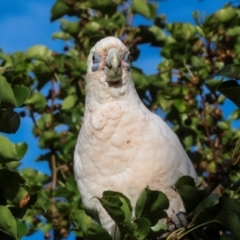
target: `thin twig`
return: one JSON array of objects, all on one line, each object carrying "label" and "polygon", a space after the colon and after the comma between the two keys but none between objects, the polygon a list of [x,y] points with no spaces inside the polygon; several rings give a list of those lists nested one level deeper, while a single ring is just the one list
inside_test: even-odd
[{"label": "thin twig", "polygon": [[51,157],[52,173],[52,188],[55,189],[57,184],[57,174],[58,168],[56,166],[56,157],[55,153],[52,153]]},{"label": "thin twig", "polygon": [[239,163],[238,162],[240,158],[240,154],[237,155],[237,159],[236,160],[236,155],[235,157],[237,149],[239,149],[240,147],[240,138],[239,136],[235,147],[232,155],[231,158],[233,162],[233,164]]},{"label": "thin twig", "polygon": [[214,143],[211,141],[210,137],[210,133],[209,128],[206,121],[207,112],[206,111],[206,103],[202,93],[202,89],[200,88],[199,87],[199,91],[203,107],[203,118],[201,118],[202,123],[204,127],[207,137],[207,139],[209,143],[213,154],[213,158],[216,163],[218,162],[218,157],[215,151]]},{"label": "thin twig", "polygon": [[66,167],[68,167],[68,165],[67,164],[63,164],[63,165],[57,167],[56,170],[58,171]]},{"label": "thin twig", "polygon": [[40,136],[42,133],[37,124],[36,119],[35,120],[34,114],[30,106],[27,106],[28,110],[29,110],[30,116],[32,120],[38,134]]},{"label": "thin twig", "polygon": [[[56,189],[57,185],[57,171],[56,154],[54,149],[52,145],[51,148],[51,161],[52,179],[52,191],[54,191]],[[54,79],[51,79],[51,104],[50,108],[51,120],[50,129],[53,130],[54,130],[54,104],[55,100],[54,83]],[[51,208],[52,212],[52,219],[54,219],[56,217],[57,213],[55,203],[55,199],[53,195],[52,198],[52,204]],[[53,238],[56,239],[58,234],[57,230],[55,228],[53,235],[54,235]]]},{"label": "thin twig", "polygon": [[53,115],[54,109],[54,102],[55,98],[54,85],[54,81],[55,80],[51,79],[51,104],[50,108],[51,118],[51,128],[53,131],[54,127],[54,113]]},{"label": "thin twig", "polygon": [[85,93],[84,92],[83,80],[80,79],[78,82],[78,84],[81,94]]},{"label": "thin twig", "polygon": [[[52,173],[52,185],[53,189],[55,189],[57,184],[57,173],[56,158],[54,149],[52,149],[51,161]],[[51,120],[51,124],[50,126],[51,130],[54,130],[54,102],[55,98],[54,87],[54,79],[52,79],[51,82],[51,104],[50,108]]]}]

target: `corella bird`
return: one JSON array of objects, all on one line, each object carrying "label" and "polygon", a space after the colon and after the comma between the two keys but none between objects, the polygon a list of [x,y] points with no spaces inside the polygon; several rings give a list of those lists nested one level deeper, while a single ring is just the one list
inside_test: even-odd
[{"label": "corella bird", "polygon": [[168,125],[157,115],[148,110],[142,102],[137,93],[132,79],[129,56],[129,52],[125,45],[118,39],[114,37],[106,37],[95,44],[91,50],[87,62],[86,89],[86,97],[84,118],[75,149],[74,160],[74,169],[76,181],[81,194],[84,205],[97,214],[103,227],[111,234],[114,229],[114,223],[100,203],[95,197],[102,197],[102,193],[107,190],[111,190],[121,192],[130,199],[133,209],[135,208],[136,201],[141,191],[147,186],[153,190],[160,190],[166,194],[170,202],[170,206],[167,211],[170,217],[175,212],[184,211],[184,207],[180,197],[177,192],[171,188],[182,175],[191,175],[197,183],[197,176],[192,164],[185,152],[178,138]]}]

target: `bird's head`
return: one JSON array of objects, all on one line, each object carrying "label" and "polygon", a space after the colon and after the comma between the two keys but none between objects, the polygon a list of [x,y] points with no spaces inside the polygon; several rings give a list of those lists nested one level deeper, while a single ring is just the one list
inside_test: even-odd
[{"label": "bird's head", "polygon": [[130,54],[127,48],[118,38],[112,37],[107,37],[94,44],[96,45],[92,48],[88,57],[87,65],[87,74],[86,78],[87,90],[87,95],[90,94],[95,97],[98,102],[104,102],[110,99],[115,99],[120,97],[127,93],[128,89],[134,85],[131,79],[131,73],[129,56]]}]

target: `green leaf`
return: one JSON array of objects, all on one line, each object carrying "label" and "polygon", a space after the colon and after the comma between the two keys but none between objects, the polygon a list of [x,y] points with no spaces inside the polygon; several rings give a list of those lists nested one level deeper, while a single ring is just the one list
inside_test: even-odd
[{"label": "green leaf", "polygon": [[[37,80],[37,85],[36,89],[39,91],[43,88],[50,79],[52,79],[53,75],[52,69],[50,64],[46,64],[43,62],[38,61],[34,61],[33,64],[34,65],[33,70],[34,74],[36,77],[38,81]],[[54,61],[55,59],[54,63],[56,64],[56,58],[59,56],[57,55],[56,54]],[[62,68],[58,66],[57,66],[56,67],[60,69]]]},{"label": "green leaf", "polygon": [[48,63],[52,61],[53,60],[52,51],[47,48],[46,46],[42,45],[36,45],[31,47],[26,51],[25,56],[28,59],[33,59],[41,61]]},{"label": "green leaf", "polygon": [[12,162],[5,163],[5,164],[7,168],[7,169],[11,170],[15,170],[22,164],[18,161],[10,161]]},{"label": "green leaf", "polygon": [[28,145],[24,142],[25,143],[20,143],[14,144],[11,142],[5,137],[1,135],[0,136],[0,140],[1,144],[0,151],[0,163],[6,163],[10,161],[16,160],[20,160],[25,154],[28,148]]},{"label": "green leaf", "polygon": [[204,83],[208,88],[211,92],[215,92],[218,86],[221,81],[219,80],[213,79],[211,79],[209,80]]},{"label": "green leaf", "polygon": [[200,57],[194,56],[192,56],[191,59],[191,64],[194,69],[199,70],[199,69],[204,67],[206,64],[204,63],[204,59]]},{"label": "green leaf", "polygon": [[151,222],[146,218],[140,217],[142,218],[138,218],[134,220],[134,222],[137,226],[137,228],[134,233],[134,235],[138,240],[142,240],[146,239],[147,236],[149,232],[149,230],[151,226]]},{"label": "green leaf", "polygon": [[240,171],[238,170],[239,171],[235,170],[232,170],[229,175],[229,179],[232,184],[235,184],[236,183],[237,185],[240,180]]},{"label": "green leaf", "polygon": [[236,239],[240,239],[240,233],[239,228],[240,224],[238,216],[234,213],[229,211],[222,211],[216,216],[215,220],[216,220],[223,224],[227,229],[229,231],[234,235],[235,235]]},{"label": "green leaf", "polygon": [[22,208],[28,203],[29,199],[29,197],[30,197],[28,192],[27,192],[25,188],[20,186],[18,191],[16,195],[12,201],[10,202],[13,204],[15,205],[13,206],[18,206]]},{"label": "green leaf", "polygon": [[1,218],[0,219],[0,231],[4,231],[2,232],[6,233],[11,236],[15,239],[17,239],[17,226],[15,218],[13,216],[10,211],[7,207],[3,206],[0,205],[0,214]]},{"label": "green leaf", "polygon": [[72,138],[74,139],[68,139],[66,144],[64,144],[63,149],[63,153],[65,154],[69,154],[69,153],[74,151],[76,144],[76,138]]},{"label": "green leaf", "polygon": [[201,212],[204,208],[210,207],[214,205],[218,202],[219,196],[218,194],[213,193],[208,196],[202,201],[198,204],[195,210],[195,215],[196,215]]},{"label": "green leaf", "polygon": [[132,239],[134,238],[135,240],[134,234],[137,229],[137,224],[134,222],[131,223],[126,225],[121,226],[120,229],[122,232],[126,233],[125,236],[124,240],[127,239]]},{"label": "green leaf", "polygon": [[219,121],[217,124],[218,127],[223,130],[227,130],[231,129],[231,122],[223,121]]},{"label": "green leaf", "polygon": [[68,177],[66,183],[66,189],[69,191],[75,192],[78,191],[75,178],[72,174],[71,176]]},{"label": "green leaf", "polygon": [[[119,192],[109,191],[105,191],[104,190],[102,199],[103,199],[114,205],[118,207],[120,207],[124,214],[124,218],[123,223],[126,224],[131,222],[132,212],[132,207],[130,201],[126,196]],[[109,214],[110,216],[112,215],[110,214]]]},{"label": "green leaf", "polygon": [[121,207],[122,205],[122,203],[120,199],[116,197],[101,197],[103,198],[98,198],[98,199],[103,207],[107,212],[110,216],[117,224],[122,223],[124,222],[125,216],[124,212]]},{"label": "green leaf", "polygon": [[24,143],[19,143],[15,144],[15,148],[18,158],[18,159],[22,159],[25,155],[28,149],[28,146],[26,142],[22,142]]},{"label": "green leaf", "polygon": [[69,96],[67,96],[63,101],[62,106],[62,110],[66,110],[70,109],[74,106],[77,101],[77,96],[71,95]]},{"label": "green leaf", "polygon": [[240,119],[240,109],[237,109],[233,111],[229,117],[230,120],[233,120]]},{"label": "green leaf", "polygon": [[22,178],[18,172],[9,170],[5,168],[1,169],[0,170],[0,185],[1,193],[5,199],[12,200],[15,198],[19,190],[20,184],[22,184],[24,183],[24,179]]},{"label": "green leaf", "polygon": [[14,94],[11,87],[7,81],[6,82],[6,78],[0,75],[0,105],[4,105],[14,107],[16,107],[17,104],[15,99]]},{"label": "green leaf", "polygon": [[[96,21],[92,21],[87,23],[86,24],[84,28],[84,33],[85,31],[86,35],[90,35],[93,34],[101,29],[101,25],[97,22]],[[81,33],[80,34],[81,36]]]},{"label": "green leaf", "polygon": [[27,211],[27,210],[26,208],[22,208],[14,206],[9,206],[9,209],[14,217],[17,218],[23,218]]},{"label": "green leaf", "polygon": [[220,71],[213,75],[211,76],[220,76],[232,78],[240,79],[240,64],[230,64],[225,66],[220,70]]},{"label": "green leaf", "polygon": [[168,228],[167,225],[160,221],[158,222],[157,223],[157,224],[151,227],[151,235],[153,235],[157,237],[161,235],[166,231],[167,231]]},{"label": "green leaf", "polygon": [[92,240],[96,240],[101,239],[106,240],[110,240],[112,239],[108,232],[99,225],[95,223],[94,222],[86,213],[84,210],[74,210],[70,215],[70,220],[73,224],[73,225],[82,230],[83,234],[87,239]]},{"label": "green leaf", "polygon": [[51,10],[51,21],[53,21],[60,18],[66,14],[68,13],[69,9],[70,8],[66,5],[65,1],[57,0],[59,1],[56,1]]},{"label": "green leaf", "polygon": [[147,85],[148,86],[149,85],[147,77],[143,74],[142,70],[138,68],[132,67],[132,79],[134,79],[134,82],[137,84],[138,88],[143,89],[145,89]]},{"label": "green leaf", "polygon": [[86,2],[90,5],[87,5],[91,8],[96,9],[101,11],[105,11],[103,10],[107,11],[113,9],[111,8],[115,9],[116,6],[117,8],[117,2],[115,2],[111,0],[103,0],[101,1],[90,1]]},{"label": "green leaf", "polygon": [[[13,69],[11,65],[7,66],[9,65],[6,66],[5,64],[4,68],[2,65],[0,68],[0,75],[1,75],[7,72],[11,72]],[[10,57],[9,55],[8,57]]]},{"label": "green leaf", "polygon": [[51,205],[51,202],[49,198],[43,193],[38,191],[37,193],[31,195],[30,201],[27,203],[26,207],[28,208],[30,207],[34,209],[43,210],[45,213],[48,210]]},{"label": "green leaf", "polygon": [[52,124],[51,123],[51,118],[52,120],[51,115],[50,113],[44,113],[46,114],[42,114],[40,118],[37,120],[37,124],[38,128],[42,130],[42,131],[45,130],[45,126],[48,125]]},{"label": "green leaf", "polygon": [[186,59],[190,58],[189,47],[189,46],[183,43],[178,41],[179,42],[175,42],[167,44],[162,48],[161,54],[166,58],[168,58],[173,60],[176,62],[175,64],[179,62],[182,63],[186,61]]},{"label": "green leaf", "polygon": [[82,76],[82,74],[85,74],[87,69],[86,66],[86,65],[85,61],[83,61],[77,60],[79,61],[74,61],[72,67],[74,72],[76,73],[72,74],[74,73],[70,74],[74,77],[76,76],[77,77]]},{"label": "green leaf", "polygon": [[35,110],[40,111],[40,112],[44,110],[47,104],[46,98],[40,93],[39,92],[35,92],[31,94],[29,98],[25,101],[25,104],[31,105],[34,111]]},{"label": "green leaf", "polygon": [[15,160],[18,159],[18,158],[15,146],[13,143],[8,140],[9,139],[1,135],[0,136],[0,140],[1,144],[0,149],[0,162],[3,163],[11,160]]},{"label": "green leaf", "polygon": [[11,109],[0,109],[0,131],[6,133],[15,133],[18,129],[20,125],[20,118],[19,114],[15,112]]},{"label": "green leaf", "polygon": [[183,185],[188,185],[194,187],[195,187],[195,183],[194,179],[190,176],[182,176],[175,184],[176,189],[178,189]]},{"label": "green leaf", "polygon": [[66,41],[71,39],[72,38],[70,34],[63,32],[56,32],[52,34],[52,39],[58,39],[65,40]]},{"label": "green leaf", "polygon": [[199,190],[196,188],[189,185],[182,185],[177,189],[184,203],[185,209],[186,207],[186,212],[188,213],[194,210],[199,203],[206,197],[206,192],[203,190]]},{"label": "green leaf", "polygon": [[27,226],[25,222],[20,219],[16,218],[17,229],[17,233],[18,239],[20,239],[26,235],[29,231]]},{"label": "green leaf", "polygon": [[148,28],[149,32],[153,34],[156,39],[156,41],[161,42],[165,40],[166,38],[166,36],[163,29],[161,29],[161,28],[154,25]]},{"label": "green leaf", "polygon": [[213,221],[218,214],[219,214],[220,210],[216,205],[209,207],[205,207],[204,209],[194,216],[193,222],[195,226],[199,225],[204,224],[204,223]]},{"label": "green leaf", "polygon": [[215,15],[213,15],[215,19],[222,23],[228,22],[229,21],[234,18],[238,16],[238,12],[236,8],[230,7],[225,8],[221,9],[215,13],[213,14]]},{"label": "green leaf", "polygon": [[180,113],[182,113],[186,111],[187,110],[187,106],[185,101],[182,99],[174,99],[173,104]]},{"label": "green leaf", "polygon": [[42,187],[42,185],[43,185],[51,181],[51,180],[50,176],[47,175],[35,170],[31,168],[25,168],[20,171],[21,176],[27,181],[29,185],[38,187],[36,186]]},{"label": "green leaf", "polygon": [[240,91],[240,86],[237,82],[233,80],[228,80],[230,81],[225,81],[219,84],[217,90],[228,98],[239,108],[240,108],[240,97],[239,99]]},{"label": "green leaf", "polygon": [[86,234],[87,239],[92,240],[100,240],[98,239],[105,240],[112,240],[112,238],[106,230],[99,225],[95,223],[92,223],[90,227],[88,228],[87,235]]},{"label": "green leaf", "polygon": [[132,0],[132,11],[135,13],[137,13],[149,19],[153,19],[154,18],[156,14],[156,10],[154,6],[152,4],[148,3],[144,0]]},{"label": "green leaf", "polygon": [[220,199],[219,197],[219,202],[218,206],[219,206],[221,210],[228,211],[230,211],[237,214],[239,217],[240,215],[240,204],[234,199],[227,197],[221,197]]},{"label": "green leaf", "polygon": [[51,130],[46,130],[48,131],[43,132],[40,137],[39,142],[39,147],[42,148],[49,148],[50,145],[59,144],[60,134],[61,136],[61,134],[55,131]]},{"label": "green leaf", "polygon": [[16,106],[18,107],[22,105],[27,99],[28,98],[30,93],[29,89],[23,86],[17,85],[15,85],[13,89],[13,91],[16,101]]},{"label": "green leaf", "polygon": [[51,206],[51,202],[49,198],[44,194],[41,192],[37,192],[37,200],[34,206],[34,208],[41,209],[45,211],[46,212],[49,208]]},{"label": "green leaf", "polygon": [[234,27],[227,29],[226,34],[228,36],[235,37],[239,36],[240,32],[240,27],[238,26],[234,26]]},{"label": "green leaf", "polygon": [[141,193],[137,200],[136,204],[135,211],[136,218],[144,217],[150,220],[153,226],[157,223],[159,219],[164,218],[167,216],[165,211],[164,210],[168,209],[169,205],[169,202],[165,194],[159,191],[155,191],[148,189],[150,188],[145,188]]},{"label": "green leaf", "polygon": [[86,235],[88,230],[88,227],[92,224],[93,220],[88,216],[84,210],[75,210],[71,212],[70,216],[70,220],[73,224],[73,225],[82,230],[83,234]]},{"label": "green leaf", "polygon": [[65,32],[69,34],[74,35],[78,34],[78,33],[80,29],[80,27],[79,22],[75,22],[74,20],[74,22],[65,20],[66,19],[61,19],[60,21],[61,25],[61,29]]}]

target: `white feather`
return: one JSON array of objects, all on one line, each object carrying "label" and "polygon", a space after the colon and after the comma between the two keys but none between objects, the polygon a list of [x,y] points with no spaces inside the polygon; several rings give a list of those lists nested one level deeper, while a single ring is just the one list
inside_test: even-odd
[{"label": "white feather", "polygon": [[182,175],[190,175],[197,181],[197,176],[191,162],[182,147],[176,135],[162,119],[148,110],[137,95],[131,75],[123,65],[122,86],[116,88],[109,86],[104,75],[104,63],[100,63],[102,67],[96,72],[91,72],[92,56],[93,52],[98,52],[104,61],[109,49],[113,47],[118,49],[121,57],[127,50],[121,41],[113,37],[108,37],[97,43],[90,53],[88,60],[88,71],[86,79],[86,101],[84,119],[77,142],[74,158],[74,168],[76,180],[85,206],[98,214],[102,225],[111,233],[114,223],[94,196],[101,197],[104,190],[109,190],[120,191],[129,198],[134,209],[136,201],[141,191],[147,186],[154,190],[159,190],[165,193],[171,202],[168,211],[169,216],[174,212],[185,211],[182,202],[178,194],[171,188]]}]

